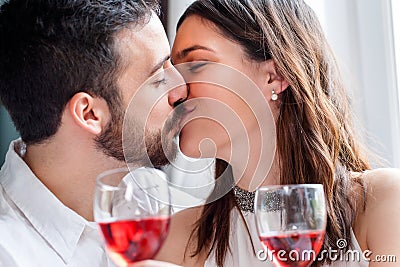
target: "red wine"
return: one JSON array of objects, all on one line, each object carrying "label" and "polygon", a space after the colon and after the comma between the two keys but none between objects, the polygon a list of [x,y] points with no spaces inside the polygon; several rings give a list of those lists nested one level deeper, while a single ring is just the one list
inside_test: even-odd
[{"label": "red wine", "polygon": [[170,219],[169,217],[158,217],[154,218],[148,218],[139,220],[119,221],[108,223],[98,223],[105,239],[106,245],[112,257],[117,264],[124,263],[124,264],[153,258],[159,250],[167,235],[169,227]]},{"label": "red wine", "polygon": [[271,260],[278,266],[287,267],[306,267],[315,260],[322,246],[324,238],[324,231],[302,231],[300,232],[294,232],[270,236],[261,236],[260,239]]}]

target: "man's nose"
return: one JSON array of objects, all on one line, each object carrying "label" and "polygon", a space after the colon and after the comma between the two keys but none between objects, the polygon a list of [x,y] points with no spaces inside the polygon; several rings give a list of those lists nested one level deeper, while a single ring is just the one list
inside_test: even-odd
[{"label": "man's nose", "polygon": [[169,91],[168,95],[168,99],[169,105],[175,107],[184,102],[187,100],[189,94],[188,89],[188,87],[180,73],[173,67],[169,70],[171,75],[173,76],[172,80],[174,81],[175,87]]}]

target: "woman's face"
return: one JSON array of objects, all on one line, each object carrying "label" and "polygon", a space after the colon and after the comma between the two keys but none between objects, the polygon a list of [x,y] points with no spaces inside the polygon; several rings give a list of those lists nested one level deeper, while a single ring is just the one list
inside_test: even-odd
[{"label": "woman's face", "polygon": [[[259,134],[258,120],[254,114],[256,109],[261,105],[267,105],[267,100],[263,93],[264,86],[266,79],[263,68],[257,63],[246,58],[245,53],[240,45],[229,40],[220,33],[213,23],[194,15],[186,18],[179,28],[177,32],[171,55],[173,63],[179,70],[179,64],[186,63],[189,75],[183,75],[189,85],[190,91],[189,100],[196,108],[192,115],[197,118],[186,123],[180,134],[180,147],[183,153],[190,157],[215,157],[225,159],[229,159],[235,143],[246,143],[246,136],[250,137]],[[218,63],[228,66],[225,67],[214,63]]]}]

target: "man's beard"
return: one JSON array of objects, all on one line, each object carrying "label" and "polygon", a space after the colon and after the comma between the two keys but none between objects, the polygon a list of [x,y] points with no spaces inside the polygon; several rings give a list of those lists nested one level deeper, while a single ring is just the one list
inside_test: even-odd
[{"label": "man's beard", "polygon": [[105,131],[98,136],[95,140],[96,146],[105,154],[120,161],[124,161],[129,165],[153,167],[160,167],[168,164],[175,159],[177,152],[177,146],[174,141],[174,137],[178,135],[178,128],[176,126],[181,117],[181,112],[174,112],[173,116],[166,122],[162,130],[152,131],[145,129],[145,125],[134,119],[127,119],[124,121],[121,116],[112,116],[114,117],[107,126]]}]

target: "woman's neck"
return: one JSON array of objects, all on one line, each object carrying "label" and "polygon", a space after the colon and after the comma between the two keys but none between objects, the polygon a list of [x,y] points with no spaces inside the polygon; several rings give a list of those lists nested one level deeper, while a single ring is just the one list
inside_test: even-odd
[{"label": "woman's neck", "polygon": [[[258,187],[263,186],[279,184],[279,178],[280,172],[276,160],[272,160],[272,163],[267,161],[269,160],[267,158],[265,161],[261,160],[258,164],[258,160],[254,160],[250,157],[247,167],[244,171],[240,169],[235,168],[236,163],[232,162],[233,175],[237,186],[245,190],[250,191],[255,191]],[[265,162],[265,164],[262,163]]]},{"label": "woman's neck", "polygon": [[229,150],[227,149],[221,158],[226,161],[229,162],[232,167],[233,175],[236,185],[243,189],[250,191],[253,191],[260,186],[279,184],[279,176],[280,174],[275,140],[269,135],[261,137],[260,131],[250,131],[248,138],[248,142],[237,142],[237,144],[233,143]]}]

